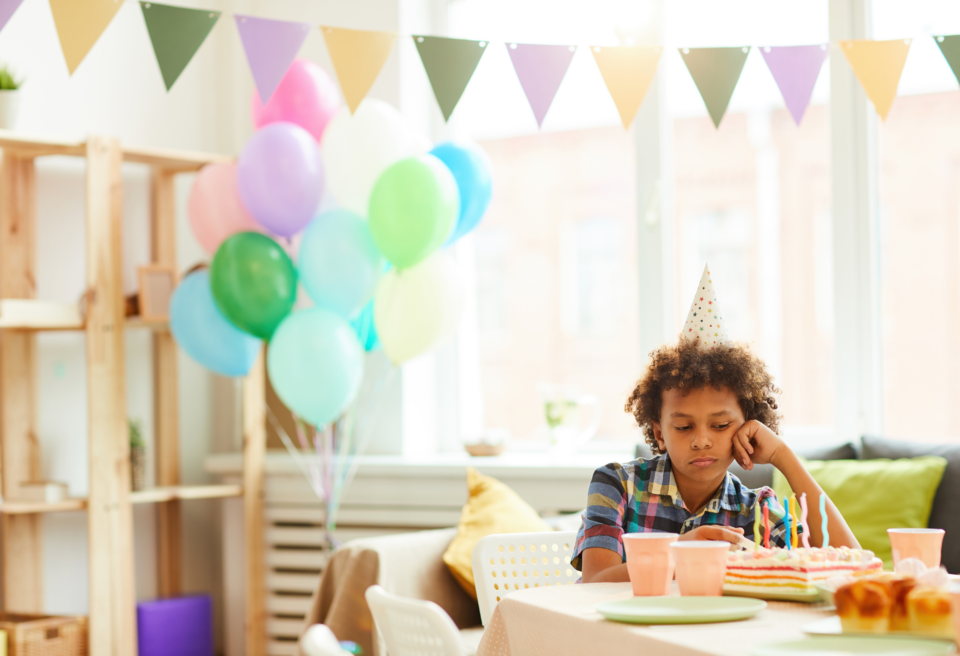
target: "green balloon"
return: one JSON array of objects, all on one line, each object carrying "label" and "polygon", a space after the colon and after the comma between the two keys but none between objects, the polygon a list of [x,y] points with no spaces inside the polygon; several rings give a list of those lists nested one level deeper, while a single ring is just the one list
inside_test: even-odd
[{"label": "green balloon", "polygon": [[444,244],[456,225],[460,209],[459,191],[453,174],[437,157],[428,154],[398,161],[385,170],[378,179],[370,196],[368,218],[371,235],[380,252],[397,268],[408,268],[420,262]]},{"label": "green balloon", "polygon": [[210,284],[216,304],[225,317],[240,329],[259,338],[269,340],[278,326],[292,310],[296,298],[297,278],[296,270],[289,256],[273,239],[262,234],[253,232],[240,232],[231,236],[220,245],[213,259],[210,274]]}]

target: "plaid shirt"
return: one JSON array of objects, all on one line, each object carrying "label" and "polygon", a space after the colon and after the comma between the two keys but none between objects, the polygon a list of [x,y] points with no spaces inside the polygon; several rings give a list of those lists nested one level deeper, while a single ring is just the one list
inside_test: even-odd
[{"label": "plaid shirt", "polygon": [[625,562],[622,534],[649,531],[668,532],[682,534],[704,525],[719,525],[743,528],[746,538],[753,540],[754,508],[758,496],[772,496],[770,545],[785,546],[784,512],[769,487],[753,490],[745,487],[737,477],[727,472],[724,480],[714,495],[699,512],[693,514],[684,505],[677,487],[668,455],[664,454],[653,458],[634,460],[624,464],[612,463],[596,469],[589,487],[588,502],[577,537],[571,563],[576,569],[581,570],[581,557],[584,550],[590,548],[604,548],[618,553]]}]

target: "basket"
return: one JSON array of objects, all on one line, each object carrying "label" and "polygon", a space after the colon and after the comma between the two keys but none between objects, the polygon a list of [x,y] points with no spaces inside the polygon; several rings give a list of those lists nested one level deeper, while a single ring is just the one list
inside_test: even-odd
[{"label": "basket", "polygon": [[55,616],[0,612],[0,629],[7,632],[7,656],[87,656],[87,618],[83,616]]}]

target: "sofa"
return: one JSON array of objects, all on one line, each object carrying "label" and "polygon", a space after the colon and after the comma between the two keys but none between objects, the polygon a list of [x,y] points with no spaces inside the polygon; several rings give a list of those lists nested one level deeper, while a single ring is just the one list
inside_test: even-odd
[{"label": "sofa", "polygon": [[[339,639],[356,641],[367,655],[383,656],[370,613],[363,596],[367,587],[377,583],[391,592],[408,597],[433,601],[445,610],[461,630],[466,655],[474,654],[482,636],[477,601],[466,594],[446,568],[441,558],[447,546],[456,534],[456,528],[449,528],[350,541],[335,551],[327,565],[314,596],[306,627],[319,622],[327,624]],[[823,449],[801,451],[800,455],[811,460],[906,458],[928,455],[944,456],[948,463],[934,500],[929,526],[946,529],[943,547],[943,563],[951,573],[960,573],[960,445],[926,445],[867,436],[857,445],[849,444]],[[773,485],[773,466],[757,466],[747,473],[735,463],[729,469],[751,488]],[[579,527],[579,516],[566,516],[547,520],[556,530],[574,530]],[[637,445],[637,457],[650,457],[647,445]]]}]

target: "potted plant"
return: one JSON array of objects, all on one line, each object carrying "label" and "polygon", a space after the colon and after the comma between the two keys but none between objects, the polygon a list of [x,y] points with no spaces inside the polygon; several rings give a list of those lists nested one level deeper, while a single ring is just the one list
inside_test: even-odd
[{"label": "potted plant", "polygon": [[17,79],[6,65],[0,65],[0,129],[13,129],[17,120],[19,107],[19,99],[20,93],[19,89],[22,84],[22,79]]},{"label": "potted plant", "polygon": [[143,490],[146,485],[146,447],[143,437],[141,424],[139,420],[128,419],[128,426],[130,451],[131,491]]}]

